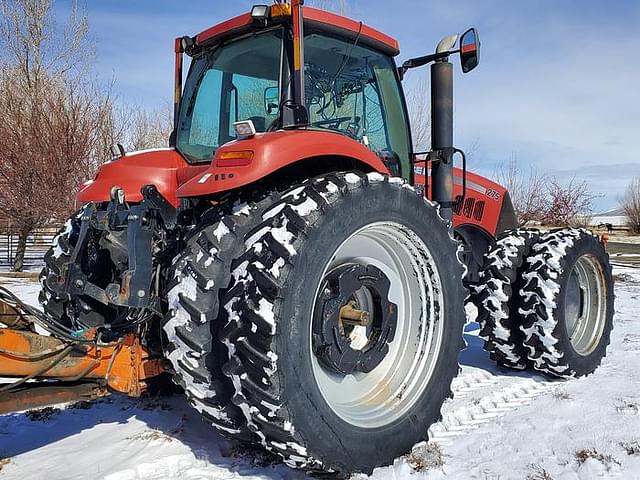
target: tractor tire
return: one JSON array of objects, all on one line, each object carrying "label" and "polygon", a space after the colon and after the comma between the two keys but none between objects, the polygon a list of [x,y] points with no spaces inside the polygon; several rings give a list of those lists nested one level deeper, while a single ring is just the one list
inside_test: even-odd
[{"label": "tractor tire", "polygon": [[[67,220],[64,226],[55,237],[50,248],[44,256],[45,265],[40,274],[39,278],[42,289],[39,294],[39,301],[45,313],[58,322],[70,328],[79,329],[92,328],[114,323],[119,316],[123,319],[122,311],[123,307],[107,306],[87,296],[80,296],[58,295],[55,286],[62,271],[63,265],[69,261],[78,240],[82,222],[83,208]],[[108,238],[106,242],[100,234],[94,233],[90,239],[86,251],[82,253],[82,268],[89,281],[103,288],[117,277],[118,273],[116,265],[111,257],[114,252]]]},{"label": "tractor tire", "polygon": [[62,266],[69,261],[79,234],[81,221],[80,219],[82,210],[67,220],[65,224],[53,239],[51,248],[45,253],[44,260],[44,266],[39,275],[39,280],[41,287],[39,294],[38,299],[45,313],[69,326],[69,321],[66,317],[65,305],[66,299],[60,298],[51,286],[50,282],[54,281],[62,272]]},{"label": "tractor tire", "polygon": [[481,275],[481,283],[477,288],[472,300],[478,310],[477,320],[481,327],[480,336],[485,341],[484,348],[490,354],[490,358],[505,367],[522,370],[530,366],[524,345],[524,334],[520,329],[522,319],[518,311],[520,302],[519,289],[520,289],[524,262],[532,247],[540,236],[537,231],[518,230],[509,232],[501,236],[486,255]]},{"label": "tractor tire", "polygon": [[[462,330],[465,321],[463,271],[458,255],[458,248],[436,206],[415,193],[404,181],[378,174],[336,173],[304,182],[287,193],[260,216],[258,225],[246,234],[241,244],[245,252],[234,262],[231,286],[222,297],[228,320],[220,335],[227,350],[227,361],[222,369],[234,386],[233,403],[241,410],[246,425],[266,450],[278,454],[289,466],[313,472],[331,472],[342,476],[356,472],[371,473],[375,467],[387,465],[427,437],[428,427],[441,418],[441,405],[451,394],[451,382],[458,372],[458,354],[463,347]],[[356,309],[359,324],[350,325],[342,309]]]},{"label": "tractor tire", "polygon": [[592,373],[600,364],[605,355],[613,325],[614,302],[613,281],[608,255],[598,237],[583,229],[562,229],[542,235],[526,261],[525,271],[522,276],[524,284],[520,291],[521,301],[520,312],[523,316],[522,330],[528,358],[536,369],[561,378],[581,377]]},{"label": "tractor tire", "polygon": [[174,382],[183,388],[191,404],[218,430],[229,437],[242,441],[254,440],[253,434],[247,429],[242,412],[230,401],[234,390],[232,382],[221,372],[221,365],[228,356],[226,349],[219,340],[219,332],[224,323],[224,308],[221,316],[219,300],[221,294],[230,284],[232,261],[244,252],[242,238],[258,221],[261,212],[276,201],[277,194],[273,193],[253,202],[230,202],[232,207],[224,206],[212,211],[198,228],[187,237],[185,249],[174,258],[168,273],[167,292],[168,309],[163,326],[168,342],[164,347],[166,358],[171,362],[174,372]]}]

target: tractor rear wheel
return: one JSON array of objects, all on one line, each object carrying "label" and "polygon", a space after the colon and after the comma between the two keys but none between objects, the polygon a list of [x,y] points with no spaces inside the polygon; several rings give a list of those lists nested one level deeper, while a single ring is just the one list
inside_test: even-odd
[{"label": "tractor rear wheel", "polygon": [[264,448],[280,455],[289,466],[315,471],[371,473],[375,467],[388,464],[427,437],[427,428],[439,419],[442,402],[451,395],[450,385],[458,370],[457,354],[463,347],[464,302],[463,269],[458,260],[456,245],[437,209],[401,181],[378,174],[338,173],[302,183],[260,215],[259,222],[240,242],[245,252],[233,263],[230,287],[221,299],[228,321],[220,333],[228,358],[222,369],[233,385],[232,403],[243,413],[244,423]]},{"label": "tractor rear wheel", "polygon": [[492,359],[502,366],[521,370],[530,366],[524,343],[524,334],[520,329],[522,318],[519,312],[520,302],[519,290],[522,285],[522,276],[526,258],[539,236],[538,231],[526,230],[517,230],[505,233],[497,241],[486,255],[484,265],[481,271],[481,284],[477,287],[472,299],[478,310],[477,320],[481,327],[480,335],[485,341],[484,347]]},{"label": "tractor rear wheel", "polygon": [[174,382],[183,388],[190,402],[213,426],[224,434],[237,440],[246,441],[254,440],[253,435],[246,427],[242,413],[231,401],[234,390],[231,380],[222,374],[221,366],[228,357],[226,349],[219,339],[219,333],[224,324],[224,310],[220,304],[220,296],[230,284],[232,262],[244,252],[243,236],[259,223],[261,213],[279,197],[276,192],[248,202],[230,202],[211,211],[206,220],[187,238],[185,248],[174,259],[168,273],[167,295],[168,307],[163,328],[168,341],[165,347],[165,355],[174,368]]},{"label": "tractor rear wheel", "polygon": [[614,303],[613,282],[608,256],[598,237],[583,229],[563,229],[545,234],[533,248],[527,260],[523,276],[524,284],[520,291],[521,303],[520,313],[525,316],[521,328],[528,357],[535,368],[558,377],[578,377],[590,374],[599,366],[606,352],[613,326]]}]

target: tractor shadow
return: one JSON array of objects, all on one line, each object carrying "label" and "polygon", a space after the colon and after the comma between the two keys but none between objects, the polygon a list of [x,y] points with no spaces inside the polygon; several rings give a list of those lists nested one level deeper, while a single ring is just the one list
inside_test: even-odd
[{"label": "tractor shadow", "polygon": [[[172,455],[191,456],[207,465],[215,466],[215,471],[228,471],[230,476],[285,480],[294,480],[309,478],[302,473],[288,468],[275,457],[232,444],[201,419],[198,412],[193,409],[182,394],[175,394],[170,396],[144,399],[133,399],[117,396],[60,408],[48,408],[0,416],[0,458],[14,458],[23,456],[20,463],[33,461],[34,455],[50,455],[53,449],[60,458],[71,458],[83,454],[95,456],[97,452],[88,450],[96,441],[103,442],[104,450],[101,456],[108,459],[111,451],[113,455],[113,470],[118,470],[117,455],[123,450],[129,449],[141,452],[140,464],[160,462],[156,450],[168,449]],[[49,454],[37,450],[50,447]]]}]

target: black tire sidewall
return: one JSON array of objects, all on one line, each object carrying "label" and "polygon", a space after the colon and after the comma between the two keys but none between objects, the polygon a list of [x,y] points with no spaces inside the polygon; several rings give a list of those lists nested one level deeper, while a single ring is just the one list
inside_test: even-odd
[{"label": "black tire sidewall", "polygon": [[[613,326],[614,304],[613,279],[606,252],[599,240],[591,235],[581,235],[577,241],[569,248],[561,263],[562,271],[557,280],[560,286],[560,292],[557,297],[557,306],[554,313],[558,323],[554,329],[553,336],[559,341],[554,347],[563,353],[563,363],[569,366],[576,376],[582,376],[593,372],[599,365],[606,352]],[[597,259],[604,276],[607,301],[605,323],[601,337],[595,349],[589,355],[582,355],[577,352],[571,343],[568,332],[565,314],[566,296],[571,273],[577,262],[583,255],[590,255]]]},{"label": "black tire sidewall", "polygon": [[[295,266],[287,269],[286,289],[277,301],[279,324],[274,344],[278,358],[285,360],[278,362],[278,377],[292,423],[309,448],[309,454],[319,459],[331,458],[339,469],[370,471],[372,466],[392,463],[394,459],[403,454],[415,443],[425,438],[427,427],[440,418],[441,403],[450,395],[450,381],[458,372],[457,356],[462,347],[463,306],[464,296],[461,279],[461,268],[455,256],[455,248],[444,224],[435,207],[427,207],[423,199],[408,189],[382,182],[353,190],[333,204],[309,229],[303,241],[296,246],[297,254],[291,260]],[[445,325],[438,359],[430,382],[420,398],[405,416],[383,427],[368,429],[357,427],[344,421],[327,405],[314,379],[310,346],[312,313],[318,284],[332,255],[351,234],[369,224],[386,221],[398,223],[410,228],[428,245],[439,273],[445,295],[443,313]]]}]

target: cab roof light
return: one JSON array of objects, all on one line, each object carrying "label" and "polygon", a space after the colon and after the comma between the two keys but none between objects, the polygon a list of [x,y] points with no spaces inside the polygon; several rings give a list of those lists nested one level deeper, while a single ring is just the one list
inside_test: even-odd
[{"label": "cab roof light", "polygon": [[244,121],[236,122],[233,125],[236,135],[238,139],[243,139],[250,138],[256,135],[256,130],[252,120],[245,120]]},{"label": "cab roof light", "polygon": [[252,161],[254,155],[253,151],[227,151],[219,154],[216,159],[216,167],[231,167],[248,166]]},{"label": "cab roof light", "polygon": [[269,18],[270,12],[270,7],[267,5],[256,5],[252,7],[251,16],[254,22],[255,23],[260,24],[266,26]]}]

